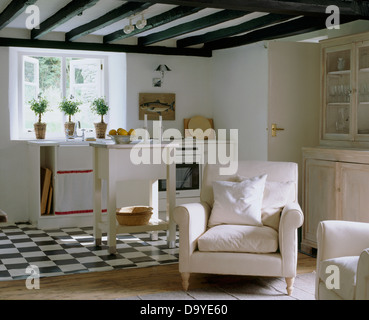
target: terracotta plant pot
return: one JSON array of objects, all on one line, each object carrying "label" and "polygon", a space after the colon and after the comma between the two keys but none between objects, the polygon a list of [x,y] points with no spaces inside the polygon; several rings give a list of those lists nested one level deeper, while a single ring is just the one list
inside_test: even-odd
[{"label": "terracotta plant pot", "polygon": [[71,136],[73,136],[75,128],[75,123],[73,122],[65,122],[64,125],[66,135]]},{"label": "terracotta plant pot", "polygon": [[34,123],[34,129],[35,131],[36,139],[45,139],[46,129],[46,123],[36,122],[38,123]]},{"label": "terracotta plant pot", "polygon": [[103,122],[98,122],[100,123],[94,123],[96,135],[97,140],[98,139],[105,139],[105,136],[107,128],[107,124]]}]

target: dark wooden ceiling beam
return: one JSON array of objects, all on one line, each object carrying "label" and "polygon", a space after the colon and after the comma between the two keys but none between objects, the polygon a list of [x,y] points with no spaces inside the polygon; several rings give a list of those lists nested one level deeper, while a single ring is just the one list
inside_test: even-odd
[{"label": "dark wooden ceiling beam", "polygon": [[205,49],[183,48],[178,49],[173,47],[153,46],[145,47],[133,45],[111,44],[96,43],[76,42],[55,41],[12,38],[0,38],[0,47],[16,47],[39,48],[51,49],[74,50],[83,50],[92,51],[111,52],[134,53],[150,54],[171,55],[189,56],[208,57],[212,57],[212,51]]},{"label": "dark wooden ceiling beam", "polygon": [[238,25],[210,32],[200,35],[181,39],[177,41],[177,47],[181,48],[200,44],[209,42],[228,37],[243,33],[267,26],[275,23],[279,23],[291,19],[290,15],[269,14],[264,16],[247,21]]},{"label": "dark wooden ceiling beam", "polygon": [[[299,18],[272,26],[256,30],[240,36],[230,37],[206,43],[203,47],[209,50],[214,50],[230,48],[249,44],[265,40],[269,40],[281,38],[319,30],[326,28],[325,22],[325,18],[306,17]],[[345,18],[340,22],[344,23],[356,20],[353,18]]]},{"label": "dark wooden ceiling beam", "polygon": [[[200,7],[207,8],[218,8],[244,11],[265,12],[282,14],[299,15],[322,16],[326,16],[325,11],[328,5],[337,5],[340,9],[340,14],[343,16],[354,16],[358,18],[364,18],[369,16],[368,9],[368,1],[354,0],[350,1],[334,0],[262,0],[157,0],[159,1],[149,0],[153,3],[157,3]],[[136,1],[146,1],[144,0],[133,0]]]},{"label": "dark wooden ceiling beam", "polygon": [[214,50],[230,48],[249,44],[260,41],[266,40],[277,39],[283,37],[291,36],[305,32],[315,31],[320,29],[325,28],[324,19],[319,19],[319,22],[317,18],[305,17],[300,18],[273,26],[268,27],[250,32],[244,35],[226,38],[206,43],[204,47],[210,50]]},{"label": "dark wooden ceiling beam", "polygon": [[62,24],[81,13],[85,10],[95,5],[99,0],[73,0],[60,10],[56,13],[41,23],[39,29],[33,29],[31,32],[31,39],[38,39],[47,33],[51,31],[57,27]]},{"label": "dark wooden ceiling beam", "polygon": [[231,10],[223,10],[213,14],[185,23],[176,26],[163,31],[151,34],[145,37],[138,38],[138,45],[148,45],[179,36],[188,33],[192,32],[221,23],[227,21],[241,17],[247,14],[247,12]]},{"label": "dark wooden ceiling beam", "polygon": [[119,7],[92,21],[88,23],[78,27],[66,33],[66,41],[73,41],[80,37],[84,36],[118,21],[133,15],[146,9],[152,5],[151,3],[143,3],[129,2]]},{"label": "dark wooden ceiling beam", "polygon": [[133,32],[129,34],[125,34],[122,29],[114,32],[103,37],[103,43],[109,43],[118,40],[130,37],[146,31],[160,26],[178,19],[192,14],[202,10],[202,8],[188,7],[179,6],[156,16],[147,19],[147,25],[141,30],[136,28]]},{"label": "dark wooden ceiling beam", "polygon": [[0,15],[0,30],[10,23],[11,22],[23,12],[29,5],[33,5],[37,0],[12,0],[8,5],[3,11]]}]

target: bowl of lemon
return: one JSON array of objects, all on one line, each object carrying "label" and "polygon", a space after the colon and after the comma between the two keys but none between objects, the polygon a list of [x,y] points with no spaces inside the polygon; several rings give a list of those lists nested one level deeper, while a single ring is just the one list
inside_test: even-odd
[{"label": "bowl of lemon", "polygon": [[128,131],[122,128],[116,129],[118,130],[112,129],[110,130],[108,136],[117,144],[129,144],[130,142],[135,140],[135,133],[134,129],[131,129]]}]

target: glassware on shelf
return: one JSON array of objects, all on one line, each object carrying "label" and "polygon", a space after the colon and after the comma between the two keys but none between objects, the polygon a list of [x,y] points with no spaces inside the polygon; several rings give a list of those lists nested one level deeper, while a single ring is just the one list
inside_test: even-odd
[{"label": "glassware on shelf", "polygon": [[359,51],[359,69],[368,69],[369,67],[369,49],[366,47],[361,47]]},{"label": "glassware on shelf", "polygon": [[339,57],[337,61],[337,67],[338,71],[342,71],[345,70],[345,59],[341,57]]},{"label": "glassware on shelf", "polygon": [[362,57],[362,66],[363,70],[364,68],[368,68],[369,66],[369,57],[367,53],[365,53]]},{"label": "glassware on shelf", "polygon": [[330,85],[328,89],[329,90],[328,94],[329,94],[328,102],[331,103],[349,103],[350,101],[351,90],[349,84],[340,84],[336,85]]},{"label": "glassware on shelf", "polygon": [[336,86],[334,85],[330,85],[329,88],[329,102],[332,103],[336,102]]},{"label": "glassware on shelf", "polygon": [[335,124],[336,126],[336,132],[339,133],[348,133],[349,131],[349,117],[347,113],[347,108],[343,107],[342,107],[338,109],[337,114],[337,119]]}]

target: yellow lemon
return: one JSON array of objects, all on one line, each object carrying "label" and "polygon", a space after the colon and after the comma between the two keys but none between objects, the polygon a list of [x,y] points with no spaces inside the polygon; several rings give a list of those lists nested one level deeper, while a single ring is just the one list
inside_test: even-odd
[{"label": "yellow lemon", "polygon": [[118,135],[128,135],[128,133],[125,129],[119,128],[117,131]]},{"label": "yellow lemon", "polygon": [[135,135],[135,130],[134,129],[130,129],[128,133],[130,135]]},{"label": "yellow lemon", "polygon": [[109,132],[109,135],[117,135],[117,131],[115,129],[111,129]]}]

